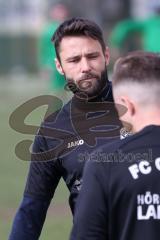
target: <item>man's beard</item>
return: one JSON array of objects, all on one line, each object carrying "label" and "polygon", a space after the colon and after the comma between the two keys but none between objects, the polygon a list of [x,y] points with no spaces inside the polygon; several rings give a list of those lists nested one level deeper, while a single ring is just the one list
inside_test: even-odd
[{"label": "man's beard", "polygon": [[[101,76],[99,77],[91,73],[84,74],[82,78],[77,81],[77,84],[73,79],[67,78],[65,75],[67,82],[67,88],[71,90],[72,91],[74,95],[78,96],[79,98],[83,98],[92,99],[97,98],[103,91],[106,87],[108,83],[108,75],[106,65],[105,68],[101,73]],[[89,79],[94,78],[91,80]]]}]

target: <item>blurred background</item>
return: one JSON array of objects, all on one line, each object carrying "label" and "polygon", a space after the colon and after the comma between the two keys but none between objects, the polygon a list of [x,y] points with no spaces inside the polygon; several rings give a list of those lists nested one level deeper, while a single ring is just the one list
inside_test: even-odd
[{"label": "blurred background", "polygon": [[[28,139],[33,139],[33,135],[27,135],[14,131],[9,125],[9,120],[12,112],[19,106],[33,98],[42,95],[57,95],[64,103],[71,97],[70,93],[64,89],[65,83],[64,79],[56,72],[53,60],[55,56],[54,49],[50,41],[52,35],[60,23],[69,17],[76,16],[86,17],[97,22],[103,28],[106,44],[110,47],[111,55],[111,63],[109,69],[111,76],[113,64],[118,56],[125,54],[129,51],[138,49],[159,52],[160,50],[160,19],[159,15],[160,11],[160,0],[154,0],[80,0],[82,1],[68,0],[61,1],[53,0],[30,0],[26,1],[22,0],[10,0],[6,1],[0,0],[0,138],[0,187],[1,191],[0,196],[0,236],[1,240],[7,239],[11,226],[14,215],[22,197],[25,181],[28,170],[29,162],[20,160],[15,153],[15,147],[21,140]],[[68,192],[62,180],[55,194],[55,197],[51,204],[42,234],[40,239],[46,240],[53,239],[66,239],[68,238],[72,222],[70,211],[68,207]],[[46,106],[42,106],[33,111],[25,120],[26,124],[31,124],[39,126],[46,112]]]}]

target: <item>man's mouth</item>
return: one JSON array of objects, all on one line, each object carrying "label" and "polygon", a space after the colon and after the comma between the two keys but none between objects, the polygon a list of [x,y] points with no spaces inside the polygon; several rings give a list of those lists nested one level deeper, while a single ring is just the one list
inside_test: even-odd
[{"label": "man's mouth", "polygon": [[86,80],[90,80],[94,78],[97,78],[97,76],[93,74],[86,74],[80,79],[79,80],[79,81]]}]

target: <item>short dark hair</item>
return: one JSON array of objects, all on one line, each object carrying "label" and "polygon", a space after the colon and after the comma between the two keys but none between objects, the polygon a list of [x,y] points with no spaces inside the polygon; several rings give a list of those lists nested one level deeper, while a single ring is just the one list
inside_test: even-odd
[{"label": "short dark hair", "polygon": [[160,54],[151,52],[137,51],[136,51],[129,53],[127,56],[119,58],[116,62],[114,66],[114,69],[112,78],[113,86],[126,82],[146,83],[150,83],[159,82],[160,84]]},{"label": "short dark hair", "polygon": [[54,42],[55,46],[56,55],[59,61],[60,59],[59,52],[60,44],[63,38],[67,36],[85,36],[90,37],[96,40],[98,40],[101,45],[103,51],[104,53],[106,48],[105,44],[102,31],[100,27],[97,24],[90,20],[82,18],[71,18],[71,19],[64,21],[57,29],[53,35],[51,39],[52,42]]}]

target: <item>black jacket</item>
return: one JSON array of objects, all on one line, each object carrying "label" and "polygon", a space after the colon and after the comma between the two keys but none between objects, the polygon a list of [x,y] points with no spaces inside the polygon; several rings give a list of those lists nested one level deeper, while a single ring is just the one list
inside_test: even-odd
[{"label": "black jacket", "polygon": [[112,144],[105,146],[98,150],[99,152],[98,158],[88,162],[84,171],[83,181],[83,185],[78,199],[74,221],[74,226],[71,237],[72,240],[139,240],[143,239],[148,240],[159,240],[160,232],[160,153],[160,126],[152,126],[152,125],[145,128],[138,133],[123,140],[116,141]]},{"label": "black jacket", "polygon": [[69,203],[73,214],[74,212],[76,200],[82,183],[82,175],[84,164],[90,152],[97,147],[108,141],[110,142],[119,137],[119,132],[120,126],[114,106],[113,101],[111,84],[109,82],[108,86],[102,94],[96,99],[90,102],[86,102],[75,97],[67,104],[62,109],[51,115],[44,121],[39,130],[34,142],[33,149],[32,160],[24,193],[24,198],[14,220],[10,240],[33,240],[37,239],[40,234],[45,218],[48,207],[61,177],[63,178],[70,192]]}]

